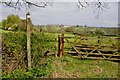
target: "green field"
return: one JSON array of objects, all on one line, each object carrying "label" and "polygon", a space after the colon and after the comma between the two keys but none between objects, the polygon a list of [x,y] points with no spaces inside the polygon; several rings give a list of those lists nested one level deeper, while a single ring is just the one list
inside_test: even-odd
[{"label": "green field", "polygon": [[[31,32],[31,47],[32,63],[32,67],[31,69],[27,69],[25,65],[24,59],[25,55],[22,55],[26,53],[26,37],[24,32],[17,32],[2,30],[2,34],[5,35],[1,38],[5,41],[3,41],[4,45],[5,43],[4,48],[7,49],[2,52],[6,54],[7,55],[3,56],[7,62],[9,54],[14,55],[13,57],[9,57],[10,58],[18,58],[18,57],[22,60],[17,59],[18,63],[14,63],[14,59],[13,61],[12,59],[13,63],[9,64],[8,64],[5,62],[3,66],[4,68],[7,64],[8,65],[8,69],[3,68],[5,69],[2,72],[2,77],[5,78],[40,78],[38,77],[47,78],[118,78],[118,63],[116,62],[105,60],[83,60],[75,58],[74,58],[70,55],[67,54],[61,58],[52,56],[47,57],[43,57],[44,52],[48,49],[51,49],[52,52],[58,52],[58,35],[61,33],[45,33],[35,32]],[[92,44],[96,44],[97,42],[97,37],[94,37],[94,39],[90,37],[88,37],[88,42]],[[74,37],[74,35],[69,33],[63,35],[65,36],[69,36]],[[80,40],[76,41],[73,39],[69,40],[72,42],[80,42]],[[105,41],[103,37],[102,39],[102,43],[106,42]],[[14,66],[19,66],[14,69],[13,70]],[[65,44],[65,46],[69,46],[69,44]],[[114,41],[114,38],[112,38],[113,40],[111,41]],[[84,40],[83,43],[85,42]],[[116,41],[115,43],[117,43]],[[108,43],[109,45],[109,42]]]},{"label": "green field", "polygon": [[60,59],[56,59],[56,57],[54,62],[53,60],[53,65],[51,71],[52,69],[52,77],[55,78],[60,78],[58,77],[63,78],[117,78],[118,76],[118,63],[108,61],[100,60],[82,60],[73,58],[70,56],[65,56]]},{"label": "green field", "polygon": [[[1,69],[2,74],[2,78],[20,79],[21,77],[21,80],[28,78],[34,79],[39,78],[101,78],[99,79],[106,78],[116,78],[120,77],[120,70],[118,64],[118,62],[106,60],[91,60],[87,58],[81,59],[78,54],[76,55],[78,58],[72,57],[74,56],[67,53],[69,52],[64,52],[62,57],[57,56],[54,54],[58,54],[59,47],[60,47],[58,42],[59,40],[58,35],[64,34],[64,37],[74,37],[72,38],[64,39],[64,51],[72,51],[71,46],[72,44],[72,48],[76,47],[77,45],[86,44],[91,46],[87,48],[93,49],[90,51],[93,51],[96,46],[100,45],[104,45],[104,44],[112,46],[112,48],[108,47],[102,47],[101,50],[109,50],[113,51],[114,49],[118,49],[120,44],[118,40],[119,40],[120,34],[120,29],[113,27],[95,27],[84,25],[86,26],[80,25],[76,25],[65,27],[65,26],[61,24],[55,25],[36,25],[32,24],[32,20],[31,19],[27,20],[29,24],[31,32],[30,38],[31,56],[31,68],[28,68],[28,63],[27,58],[28,60],[27,53],[27,36],[26,32],[28,29],[25,19],[21,19],[18,15],[16,15],[10,14],[12,15],[8,15],[7,19],[3,20],[0,24],[0,47],[2,54],[2,56],[0,56],[0,59],[2,63],[3,64],[0,63],[0,69],[2,65],[2,71]],[[88,55],[88,51],[84,51],[84,53]],[[48,56],[44,55],[47,53],[52,55]],[[83,45],[81,46],[85,48]],[[119,52],[116,53],[119,54]],[[119,57],[119,55],[116,56]],[[104,57],[106,56],[101,56]]]}]

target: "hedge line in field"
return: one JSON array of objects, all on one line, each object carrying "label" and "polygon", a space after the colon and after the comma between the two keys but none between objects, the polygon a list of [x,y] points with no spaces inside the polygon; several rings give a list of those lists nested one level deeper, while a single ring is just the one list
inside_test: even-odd
[{"label": "hedge line in field", "polygon": [[[2,64],[3,64],[2,66],[3,72],[10,72],[16,69],[25,69],[27,64],[27,44],[26,33],[24,32],[9,32],[7,33],[2,33]],[[47,35],[43,33],[38,33],[32,32],[31,35],[31,55],[32,67],[36,67],[39,66],[40,62],[41,59],[47,49],[52,49],[52,51],[54,46],[55,46],[52,41],[56,42],[58,40],[55,38],[56,37],[48,34]]]}]

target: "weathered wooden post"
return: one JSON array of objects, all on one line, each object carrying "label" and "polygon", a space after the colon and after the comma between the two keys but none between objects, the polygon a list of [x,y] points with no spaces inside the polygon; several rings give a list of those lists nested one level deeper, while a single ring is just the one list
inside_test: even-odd
[{"label": "weathered wooden post", "polygon": [[64,34],[60,35],[58,35],[58,56],[61,57],[62,57],[63,53],[64,45]]},{"label": "weathered wooden post", "polygon": [[29,69],[30,67],[31,69],[31,51],[30,42],[31,44],[30,39],[30,14],[29,11],[26,15],[26,22],[27,34],[27,61],[28,65],[27,63]]}]

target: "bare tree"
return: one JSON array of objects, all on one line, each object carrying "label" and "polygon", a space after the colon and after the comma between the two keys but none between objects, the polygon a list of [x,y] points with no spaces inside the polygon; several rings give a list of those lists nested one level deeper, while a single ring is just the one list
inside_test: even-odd
[{"label": "bare tree", "polygon": [[33,0],[4,0],[6,1],[1,1],[2,4],[15,9],[21,9],[23,6],[24,5],[29,8],[32,6],[44,8],[48,6],[48,5],[52,5],[52,2],[50,0],[48,1],[41,1],[43,2],[39,1],[41,2],[36,2]]},{"label": "bare tree", "polygon": [[78,0],[77,8],[81,8],[84,9],[84,8],[93,6],[95,8],[94,12],[98,15],[95,16],[98,18],[100,14],[101,14],[104,9],[109,9],[109,7],[108,2],[103,2],[99,0],[98,0],[95,2],[88,2],[85,0]]},{"label": "bare tree", "polygon": [[[21,9],[24,4],[27,8],[30,8],[32,6],[38,7],[45,8],[49,5],[53,5],[53,2],[55,1],[51,0],[47,0],[49,1],[44,0],[40,1],[42,0],[33,1],[35,0],[5,0],[0,2],[2,3],[2,4],[13,8],[16,9]],[[76,0],[78,1],[77,4],[77,8],[79,9],[83,9],[87,7],[93,6],[95,8],[94,12],[98,15],[95,16],[97,17],[101,14],[104,9],[109,9],[108,4],[107,2],[102,2],[99,0],[98,0],[95,2],[88,2],[88,0]],[[37,2],[38,1],[40,2]]]},{"label": "bare tree", "polygon": [[[48,4],[53,5],[51,3],[53,2],[50,2],[54,0],[42,1],[43,2],[39,1],[39,2],[31,0],[5,0],[0,2],[2,2],[2,3],[10,7],[11,7],[15,8],[20,9],[22,5],[21,3],[23,3],[27,5],[28,7],[33,6],[40,7],[44,7],[45,8]],[[109,8],[107,7],[108,3],[104,2],[99,1],[101,0],[97,0],[94,5],[95,5],[95,7],[101,10],[105,9],[103,8]],[[91,2],[87,2],[86,0],[78,0],[78,5],[77,3],[78,8],[85,8],[90,5],[91,5]]]}]

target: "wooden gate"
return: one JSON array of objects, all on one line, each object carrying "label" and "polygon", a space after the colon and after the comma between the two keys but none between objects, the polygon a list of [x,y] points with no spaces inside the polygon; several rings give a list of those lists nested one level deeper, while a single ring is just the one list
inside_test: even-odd
[{"label": "wooden gate", "polygon": [[70,54],[74,56],[72,57],[76,57],[82,59],[97,59],[112,60],[118,60],[116,61],[120,60],[120,50],[118,41],[120,38],[112,36],[93,36],[79,35],[81,34],[70,37],[64,36],[62,33],[62,35],[58,37],[59,41],[59,46],[58,44],[59,50],[58,54],[61,58],[63,56],[61,55]]}]

